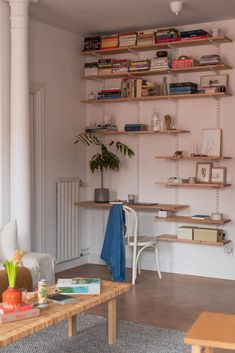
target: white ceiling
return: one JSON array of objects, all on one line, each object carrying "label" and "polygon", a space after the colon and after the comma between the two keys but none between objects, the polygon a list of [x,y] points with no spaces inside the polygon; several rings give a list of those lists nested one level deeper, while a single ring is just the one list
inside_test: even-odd
[{"label": "white ceiling", "polygon": [[38,2],[31,4],[31,17],[39,21],[74,32],[81,34],[91,34],[114,33],[119,31],[134,30],[175,26],[235,18],[235,0],[183,0],[184,4],[183,8],[178,16],[172,13],[169,6],[170,0],[38,0]]}]

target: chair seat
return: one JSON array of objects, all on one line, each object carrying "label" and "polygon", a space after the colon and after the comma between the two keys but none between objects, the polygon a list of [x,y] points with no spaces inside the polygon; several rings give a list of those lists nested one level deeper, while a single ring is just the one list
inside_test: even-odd
[{"label": "chair seat", "polygon": [[[148,245],[151,246],[156,244],[157,242],[157,237],[143,236],[138,236],[137,241],[137,246],[144,246]],[[134,246],[134,237],[130,237],[129,240],[129,246]]]}]

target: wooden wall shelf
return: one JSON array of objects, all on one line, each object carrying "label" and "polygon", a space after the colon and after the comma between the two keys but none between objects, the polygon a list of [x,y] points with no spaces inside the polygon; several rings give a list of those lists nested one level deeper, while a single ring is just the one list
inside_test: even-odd
[{"label": "wooden wall shelf", "polygon": [[148,76],[164,75],[171,74],[184,73],[197,72],[201,72],[210,71],[217,72],[223,70],[228,70],[232,68],[228,65],[224,64],[220,64],[216,65],[212,65],[196,66],[187,68],[169,69],[149,70],[143,71],[145,70],[134,72],[120,73],[116,73],[105,75],[100,74],[97,75],[83,76],[82,79],[89,80],[97,80],[110,79],[121,78],[134,77],[139,76],[137,77]]},{"label": "wooden wall shelf", "polygon": [[93,135],[91,134],[98,135],[133,135],[131,136],[140,135],[147,135],[151,134],[153,135],[164,134],[168,134],[172,135],[182,133],[189,133],[191,132],[187,130],[183,130],[180,129],[178,130],[157,131],[98,131],[86,132],[83,134],[89,135]]},{"label": "wooden wall shelf", "polygon": [[107,99],[101,99],[99,100],[95,99],[85,100],[81,100],[81,103],[98,104],[118,103],[129,102],[138,102],[142,101],[142,102],[146,101],[163,100],[171,100],[186,99],[211,98],[219,98],[231,96],[231,95],[226,93],[220,92],[216,93],[210,94],[201,93],[195,94],[183,94],[177,95],[157,96],[144,97],[136,98],[127,98]]},{"label": "wooden wall shelf", "polygon": [[186,243],[195,244],[208,245],[217,246],[221,246],[221,247],[230,242],[232,241],[228,240],[224,240],[220,242],[210,242],[204,241],[190,240],[178,239],[175,235],[171,235],[166,234],[158,236],[157,235],[157,239],[160,241],[177,242]]},{"label": "wooden wall shelf", "polygon": [[192,46],[197,46],[213,44],[226,43],[231,42],[232,40],[225,36],[220,36],[215,38],[211,37],[203,39],[197,39],[181,41],[176,41],[172,42],[147,45],[138,46],[120,47],[112,49],[108,49],[91,51],[85,51],[81,53],[82,55],[96,57],[101,57],[105,55],[110,55],[124,53],[129,53],[145,51],[152,51],[160,49],[165,49],[180,48]]},{"label": "wooden wall shelf", "polygon": [[156,220],[160,220],[168,222],[192,223],[196,223],[212,225],[220,225],[225,224],[231,221],[231,219],[224,219],[220,221],[216,221],[211,219],[212,218],[202,219],[193,219],[189,216],[178,216],[174,215],[176,216],[161,217],[157,216],[155,218]]},{"label": "wooden wall shelf", "polygon": [[169,187],[181,187],[198,188],[217,188],[215,189],[223,188],[231,186],[231,184],[220,184],[212,183],[214,184],[200,183],[170,183],[156,182],[156,184],[166,185],[164,186]]},{"label": "wooden wall shelf", "polygon": [[188,160],[199,160],[203,161],[203,160],[207,161],[211,161],[228,160],[233,158],[231,157],[224,156],[218,157],[209,157],[211,156],[203,157],[199,157],[201,156],[195,157],[190,156],[186,157],[181,157],[175,156],[177,157],[171,156],[157,156],[154,158],[159,159],[163,159],[171,161],[176,161],[183,160],[181,161]]},{"label": "wooden wall shelf", "polygon": [[[165,211],[175,212],[189,207],[188,205],[172,204],[168,204],[158,203],[150,205],[140,204],[133,204],[131,205],[125,202],[123,203],[125,204],[136,210],[144,210],[149,211],[154,210],[152,211],[161,210],[167,210]],[[112,204],[110,203],[96,203],[93,201],[81,201],[74,204],[80,207],[93,208],[111,208]]]}]

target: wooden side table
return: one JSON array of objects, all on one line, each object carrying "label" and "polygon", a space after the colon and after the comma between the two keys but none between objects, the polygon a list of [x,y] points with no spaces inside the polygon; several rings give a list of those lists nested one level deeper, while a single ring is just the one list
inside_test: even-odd
[{"label": "wooden side table", "polygon": [[187,333],[184,339],[184,343],[192,345],[192,353],[200,353],[203,346],[205,349],[205,353],[213,353],[214,348],[231,349],[235,349],[235,315],[222,314],[218,313],[208,312],[202,312],[193,324]]}]

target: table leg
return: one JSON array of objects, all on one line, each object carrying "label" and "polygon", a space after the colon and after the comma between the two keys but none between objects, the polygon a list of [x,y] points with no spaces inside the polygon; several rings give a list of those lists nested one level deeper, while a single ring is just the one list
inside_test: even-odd
[{"label": "table leg", "polygon": [[108,344],[112,344],[116,342],[116,300],[115,298],[108,301]]},{"label": "table leg", "polygon": [[68,336],[71,337],[76,335],[76,315],[72,316],[69,318],[68,319]]},{"label": "table leg", "polygon": [[201,346],[192,345],[192,353],[201,353]]},{"label": "table leg", "polygon": [[204,353],[213,353],[214,352],[214,348],[212,347],[205,347]]}]

